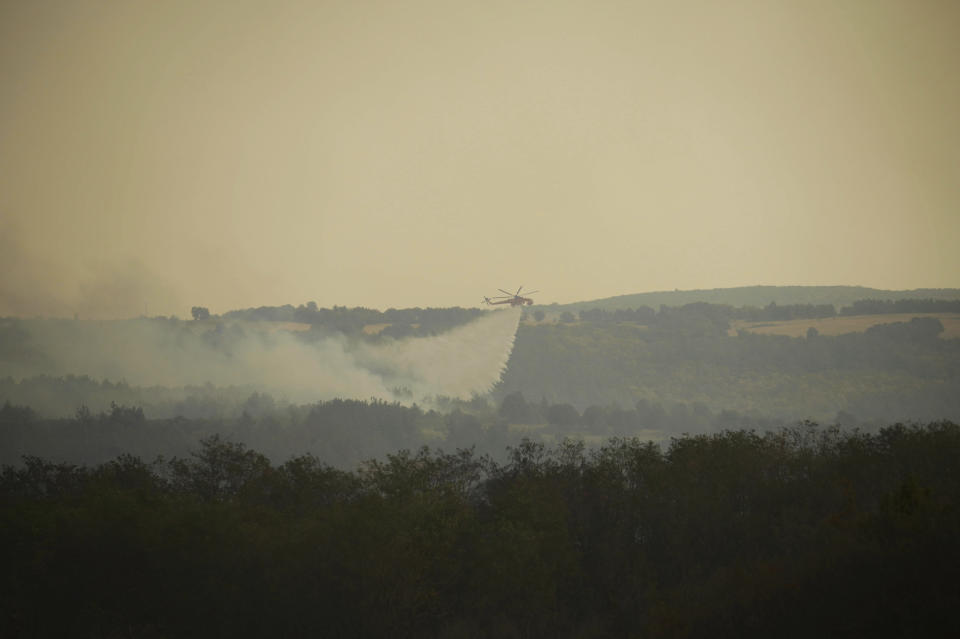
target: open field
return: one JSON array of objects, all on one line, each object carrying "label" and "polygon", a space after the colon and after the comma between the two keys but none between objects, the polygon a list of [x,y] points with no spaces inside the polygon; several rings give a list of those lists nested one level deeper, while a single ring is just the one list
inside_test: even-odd
[{"label": "open field", "polygon": [[[258,320],[253,321],[229,319],[225,320],[218,317],[208,319],[185,321],[184,325],[191,328],[195,332],[202,333],[221,326],[229,327],[235,325],[245,328],[272,333],[278,331],[301,332],[308,331],[312,328],[311,324],[301,322]],[[124,323],[131,320],[116,320]]]},{"label": "open field", "polygon": [[[362,332],[367,335],[375,335],[379,334],[388,327],[392,326],[392,323],[377,323],[373,324],[367,324],[363,327]],[[413,323],[409,325],[412,329],[417,329],[420,327],[420,323]]]},{"label": "open field", "polygon": [[908,322],[915,317],[935,317],[943,323],[945,331],[940,336],[944,338],[960,338],[960,315],[953,313],[905,313],[897,314],[842,316],[828,318],[754,322],[739,320],[732,323],[729,334],[736,335],[739,329],[760,334],[800,337],[805,336],[809,328],[813,327],[823,335],[833,336],[846,333],[861,332],[874,325],[898,322]]},{"label": "open field", "polygon": [[378,334],[387,327],[391,325],[390,323],[377,323],[375,324],[369,324],[365,325],[363,329],[363,333],[369,335],[374,335]]}]

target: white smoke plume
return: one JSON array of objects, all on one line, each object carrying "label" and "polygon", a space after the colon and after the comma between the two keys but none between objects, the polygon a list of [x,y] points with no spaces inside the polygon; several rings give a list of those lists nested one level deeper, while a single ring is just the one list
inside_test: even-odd
[{"label": "white smoke plume", "polygon": [[310,343],[285,331],[264,331],[264,327],[224,321],[219,328],[201,330],[192,322],[155,320],[88,322],[65,320],[32,320],[21,324],[27,334],[25,347],[33,355],[22,362],[0,361],[0,376],[24,377],[34,375],[85,375],[142,386],[178,387],[211,383],[216,386],[254,386],[295,402],[310,402],[336,398],[349,398],[418,401],[437,396],[466,399],[487,393],[497,382],[510,357],[521,312],[519,308],[492,312],[437,336],[371,342],[334,335]]},{"label": "white smoke plume", "polygon": [[362,344],[355,354],[355,361],[364,369],[381,371],[385,383],[406,388],[417,397],[436,395],[468,399],[472,394],[486,394],[498,382],[511,354],[521,313],[520,309],[512,308],[492,312],[477,320],[431,338],[407,339],[381,345]]}]

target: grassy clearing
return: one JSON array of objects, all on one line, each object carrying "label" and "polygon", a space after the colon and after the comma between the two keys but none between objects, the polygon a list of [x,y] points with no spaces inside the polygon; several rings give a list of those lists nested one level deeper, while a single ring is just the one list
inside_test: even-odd
[{"label": "grassy clearing", "polygon": [[794,320],[754,322],[739,320],[732,323],[730,330],[730,335],[736,335],[739,329],[759,334],[776,335],[784,335],[792,337],[804,337],[808,330],[811,326],[824,335],[834,336],[847,333],[862,332],[874,325],[898,322],[908,322],[915,317],[935,317],[943,323],[945,329],[941,336],[943,338],[960,338],[960,315],[953,313],[905,313],[899,314],[847,316],[818,319],[798,319]]},{"label": "grassy clearing", "polygon": [[374,335],[378,334],[387,327],[391,325],[390,323],[377,323],[375,324],[368,324],[364,326],[362,330],[364,334],[370,335]]}]

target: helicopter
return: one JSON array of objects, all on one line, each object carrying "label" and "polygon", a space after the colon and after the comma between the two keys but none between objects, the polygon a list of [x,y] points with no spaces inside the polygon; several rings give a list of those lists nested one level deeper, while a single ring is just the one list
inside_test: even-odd
[{"label": "helicopter", "polygon": [[[484,302],[489,305],[497,305],[508,304],[512,307],[526,305],[531,305],[535,302],[530,298],[521,296],[520,294],[523,287],[521,286],[516,293],[511,293],[499,288],[497,289],[506,295],[496,296],[492,298],[488,297],[484,297]],[[524,294],[529,295],[540,291],[526,291]]]}]

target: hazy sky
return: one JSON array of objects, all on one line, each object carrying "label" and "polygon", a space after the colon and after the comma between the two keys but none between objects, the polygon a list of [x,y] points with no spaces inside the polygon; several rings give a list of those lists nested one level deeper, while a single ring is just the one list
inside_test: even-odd
[{"label": "hazy sky", "polygon": [[960,277],[960,2],[920,0],[683,2],[347,1],[133,0],[0,0],[0,313],[100,316],[187,313],[193,304],[214,310],[282,303],[386,307],[474,305],[500,287],[538,287],[537,302],[567,302],[643,291],[763,284],[859,284],[885,288],[958,287]]}]

